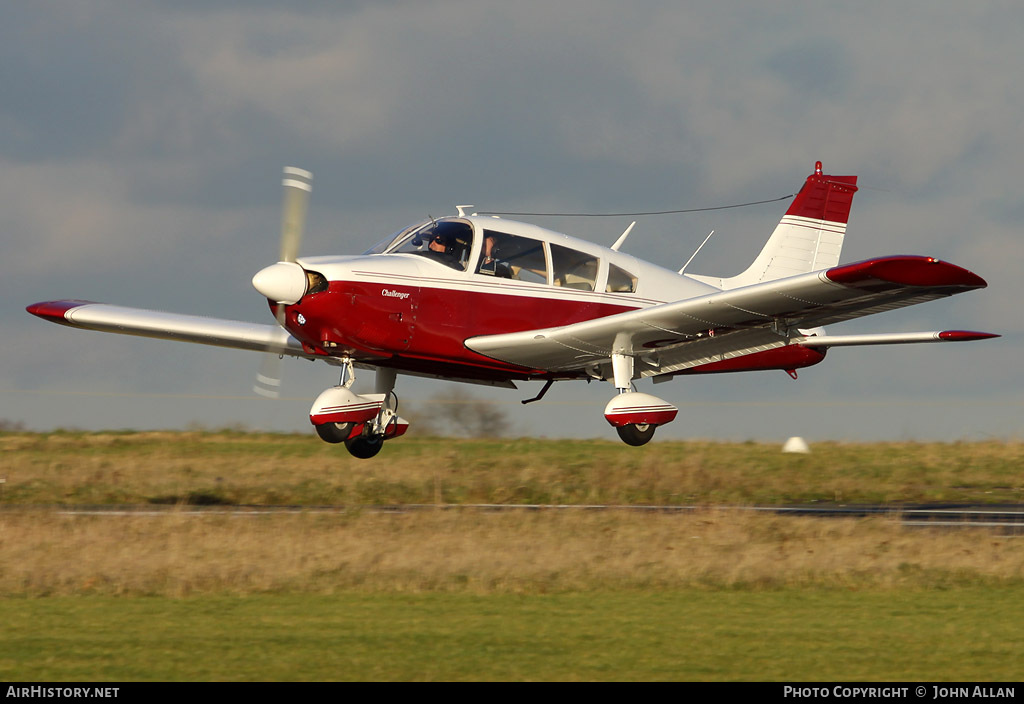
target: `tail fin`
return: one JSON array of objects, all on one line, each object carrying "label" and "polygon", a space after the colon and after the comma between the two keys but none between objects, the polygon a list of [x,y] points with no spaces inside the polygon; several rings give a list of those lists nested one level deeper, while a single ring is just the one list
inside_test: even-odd
[{"label": "tail fin", "polygon": [[822,174],[822,165],[819,161],[762,250],[752,264],[741,274],[729,278],[693,277],[726,290],[832,267],[838,264],[854,193],[858,190],[856,186],[857,176],[831,176]]}]

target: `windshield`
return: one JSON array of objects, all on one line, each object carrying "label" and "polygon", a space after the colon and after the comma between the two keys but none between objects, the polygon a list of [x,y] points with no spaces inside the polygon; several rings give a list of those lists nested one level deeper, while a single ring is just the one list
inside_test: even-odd
[{"label": "windshield", "polygon": [[387,253],[417,254],[462,271],[466,270],[473,243],[473,228],[467,221],[446,219],[438,221],[433,221],[405,230],[403,236],[398,237],[386,249]]},{"label": "windshield", "polygon": [[410,225],[387,237],[381,240],[371,248],[362,253],[365,255],[380,254],[391,248],[394,244],[403,239],[413,232],[427,225],[431,224],[431,220],[426,222],[421,222]]}]

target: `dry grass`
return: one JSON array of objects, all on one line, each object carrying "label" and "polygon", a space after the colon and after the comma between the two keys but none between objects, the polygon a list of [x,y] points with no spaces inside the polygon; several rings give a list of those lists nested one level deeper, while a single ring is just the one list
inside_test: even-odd
[{"label": "dry grass", "polygon": [[907,530],[890,520],[826,520],[711,510],[693,514],[562,511],[491,513],[463,509],[402,514],[283,514],[252,516],[197,516],[180,513],[158,516],[70,516],[34,511],[0,513],[0,595],[9,596],[96,594],[182,596],[211,593],[240,594],[287,592],[327,594],[351,589],[394,592],[461,591],[472,593],[545,593],[577,590],[709,588],[755,589],[812,586],[832,588],[941,588],[974,584],[1020,584],[1024,577],[1024,541],[994,536],[983,530]]},{"label": "dry grass", "polygon": [[[494,515],[465,510],[397,515],[363,513],[254,516],[69,517],[34,511],[0,513],[0,595],[31,595],[88,593],[185,595],[194,593],[321,592],[357,588],[405,591],[452,590],[526,592],[618,588],[943,585],[978,581],[1015,582],[1023,578],[1024,543],[977,531],[906,531],[893,522],[787,518],[725,511],[683,515],[613,512],[542,512]],[[494,441],[402,438],[373,461],[357,461],[338,448],[303,435],[153,432],[149,433],[0,433],[1,504],[236,503],[246,504],[541,503],[679,504],[924,501],[1021,501],[1024,445],[1018,443],[827,445],[810,456],[782,455],[776,446],[700,442],[659,443],[640,449],[600,441]]]}]

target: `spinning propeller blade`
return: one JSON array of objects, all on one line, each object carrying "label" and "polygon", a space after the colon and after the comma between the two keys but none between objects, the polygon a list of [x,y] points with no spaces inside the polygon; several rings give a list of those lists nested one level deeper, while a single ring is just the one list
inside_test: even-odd
[{"label": "spinning propeller blade", "polygon": [[254,392],[267,398],[275,399],[279,398],[281,381],[280,376],[280,357],[268,351],[265,355],[257,374],[256,381],[252,387]]},{"label": "spinning propeller blade", "polygon": [[292,262],[296,260],[302,237],[313,176],[311,172],[295,167],[285,167],[283,180],[284,194],[282,213],[281,239],[280,256],[279,261]]},{"label": "spinning propeller blade", "polygon": [[[312,189],[313,173],[297,167],[284,167],[283,196],[279,262],[292,263],[296,261],[304,230],[309,197]],[[253,387],[253,391],[262,396],[278,399],[280,386],[280,364],[281,356],[268,352],[257,375],[257,380]],[[278,302],[275,308],[275,317],[279,325],[284,327],[286,311],[284,303]],[[264,286],[256,286],[260,290]],[[258,282],[254,278],[254,285]]]}]

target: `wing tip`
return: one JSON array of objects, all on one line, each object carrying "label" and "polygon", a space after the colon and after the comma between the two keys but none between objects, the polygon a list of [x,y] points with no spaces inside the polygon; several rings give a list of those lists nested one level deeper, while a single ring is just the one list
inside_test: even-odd
[{"label": "wing tip", "polygon": [[941,331],[938,334],[939,339],[945,341],[973,341],[987,339],[998,338],[1002,335],[992,333],[958,330]]},{"label": "wing tip", "polygon": [[26,311],[40,318],[54,322],[63,323],[67,323],[67,312],[76,308],[95,303],[91,301],[70,299],[66,300],[48,301],[35,303],[26,307]]},{"label": "wing tip", "polygon": [[851,264],[834,267],[825,272],[825,276],[832,282],[856,287],[867,287],[879,282],[911,286],[930,287],[955,287],[967,289],[985,288],[988,283],[979,276],[961,267],[927,256],[900,255],[867,260]]}]

